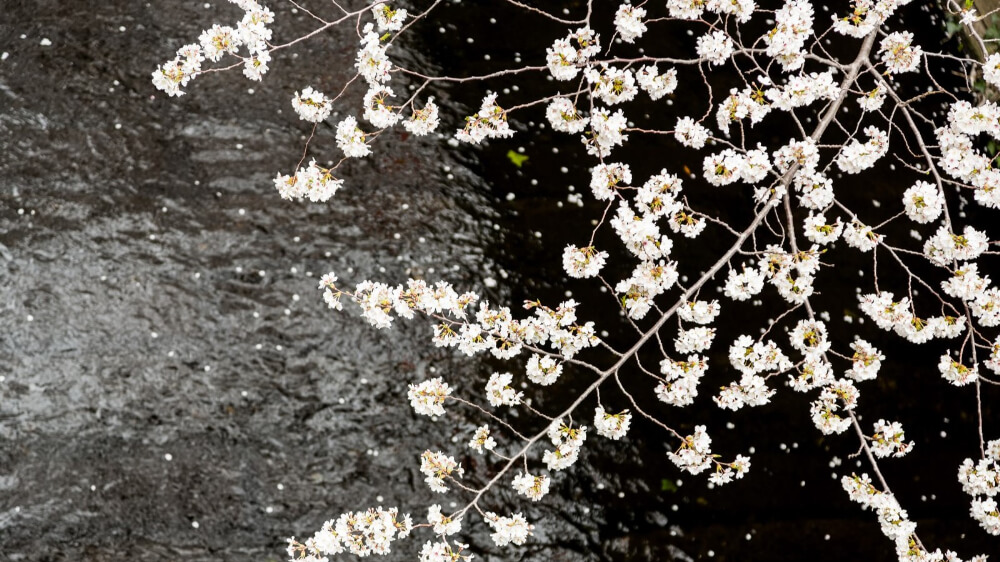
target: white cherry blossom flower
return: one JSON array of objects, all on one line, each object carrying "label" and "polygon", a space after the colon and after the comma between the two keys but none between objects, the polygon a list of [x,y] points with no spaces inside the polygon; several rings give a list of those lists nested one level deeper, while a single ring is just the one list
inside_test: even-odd
[{"label": "white cherry blossom flower", "polygon": [[307,87],[302,90],[301,94],[297,91],[292,100],[292,106],[298,116],[303,120],[315,123],[321,122],[328,118],[332,110],[332,101],[320,92],[316,91],[311,87]]},{"label": "white cherry blossom flower", "polygon": [[526,472],[522,472],[514,478],[512,483],[513,487],[518,493],[527,497],[533,501],[538,501],[549,491],[550,483],[549,477],[545,475],[534,476]]},{"label": "white cherry blossom flower", "polygon": [[416,385],[409,385],[408,397],[413,408],[418,414],[430,416],[443,416],[445,412],[443,405],[448,396],[451,394],[452,390],[448,384],[443,382],[443,378],[438,377],[421,382]]},{"label": "white cherry blossom flower", "polygon": [[489,427],[485,425],[478,427],[473,437],[467,445],[479,454],[483,454],[484,450],[489,451],[493,450],[496,446],[496,442],[490,434]]},{"label": "white cherry blossom flower", "polygon": [[620,5],[615,15],[614,22],[619,35],[624,42],[632,43],[646,32],[646,25],[641,21],[646,15],[646,9],[634,7],[627,3]]},{"label": "white cherry blossom flower", "polygon": [[880,41],[879,54],[882,61],[886,66],[887,71],[891,74],[916,71],[919,66],[922,55],[921,47],[912,45],[913,33],[909,32],[893,32]]},{"label": "white cherry blossom flower", "polygon": [[388,99],[394,95],[391,89],[378,84],[371,87],[366,94],[363,101],[364,107],[364,118],[378,128],[386,128],[394,125],[400,120],[400,115],[395,111],[397,108],[387,103]]},{"label": "white cherry blossom flower", "polygon": [[399,31],[402,27],[403,23],[407,16],[407,11],[401,8],[393,9],[387,4],[382,2],[378,2],[372,6],[371,11],[376,20],[379,32],[394,31]]},{"label": "white cherry blossom flower", "polygon": [[506,112],[496,102],[497,93],[492,93],[484,97],[480,110],[475,114],[466,118],[466,123],[464,128],[457,131],[455,136],[456,140],[477,144],[488,138],[504,138],[513,136],[514,132],[508,125]]},{"label": "white cherry blossom flower", "polygon": [[942,375],[947,381],[956,386],[963,386],[974,382],[978,376],[978,372],[975,366],[969,367],[951,358],[948,354],[941,356],[938,366]]},{"label": "white cherry blossom flower", "polygon": [[610,414],[606,412],[602,406],[598,406],[595,412],[594,425],[598,434],[613,440],[617,440],[623,437],[627,432],[629,428],[631,419],[631,414],[626,410],[617,414]]},{"label": "white cherry blossom flower", "polygon": [[431,504],[428,509],[428,515],[427,520],[433,527],[435,534],[446,536],[455,534],[461,530],[461,517],[454,519],[444,516],[441,511],[441,506],[438,504]]},{"label": "white cherry blossom flower", "polygon": [[596,276],[604,265],[608,256],[607,252],[597,250],[592,246],[582,248],[578,248],[573,245],[569,245],[564,249],[563,256],[563,267],[567,274],[575,278],[588,278]]},{"label": "white cherry blossom flower", "polygon": [[534,526],[528,523],[521,513],[515,513],[508,517],[502,517],[492,512],[485,512],[484,519],[494,531],[490,536],[496,545],[502,547],[510,544],[523,545],[531,534]]},{"label": "white cherry blossom flower", "polygon": [[440,124],[439,111],[438,107],[434,102],[434,98],[430,97],[422,108],[418,109],[414,108],[411,117],[403,121],[403,127],[411,133],[417,136],[425,136],[435,131]]},{"label": "white cherry blossom flower", "polygon": [[504,406],[514,406],[520,404],[524,393],[515,391],[509,386],[514,377],[509,373],[493,373],[490,378],[486,386],[487,398],[491,406],[495,407]]},{"label": "white cherry blossom flower", "polygon": [[675,91],[678,83],[676,69],[670,68],[661,74],[656,66],[644,65],[637,71],[635,76],[640,88],[646,92],[652,100],[656,101]]},{"label": "white cherry blossom flower", "polygon": [[683,145],[692,148],[698,149],[703,148],[709,136],[709,130],[689,117],[681,117],[676,124],[674,134],[676,139]]},{"label": "white cherry blossom flower", "polygon": [[711,63],[715,65],[720,65],[725,63],[733,53],[734,49],[733,41],[724,31],[718,30],[699,37],[697,41],[697,47],[696,51],[699,56],[706,59]]},{"label": "white cherry blossom flower", "polygon": [[456,462],[453,457],[447,456],[440,452],[433,452],[429,450],[422,453],[420,471],[426,476],[425,481],[434,492],[443,493],[448,491],[448,487],[444,484],[445,479],[451,477],[460,477],[464,474],[464,470],[459,463]]},{"label": "white cherry blossom flower", "polygon": [[871,449],[874,454],[881,458],[892,456],[897,457],[901,457],[907,454],[913,448],[914,442],[905,442],[905,434],[901,424],[898,422],[887,422],[884,420],[880,420],[874,424],[874,433],[872,437]]},{"label": "white cherry blossom flower", "polygon": [[232,27],[215,24],[212,28],[203,32],[199,39],[205,58],[213,62],[217,62],[226,54],[236,54],[242,42],[235,30]]},{"label": "white cherry blossom flower", "polygon": [[372,151],[366,141],[366,135],[358,126],[356,119],[352,116],[347,116],[337,125],[336,136],[336,140],[337,144],[348,158],[358,158],[370,155]]},{"label": "white cherry blossom flower", "polygon": [[562,97],[558,97],[548,104],[546,111],[546,116],[553,129],[557,131],[571,133],[579,133],[585,130],[588,124],[588,120],[579,112],[571,100]]},{"label": "white cherry blossom flower", "polygon": [[919,181],[904,192],[903,197],[904,208],[908,217],[912,220],[919,223],[928,223],[937,219],[942,214],[944,201],[937,186],[928,182]]}]

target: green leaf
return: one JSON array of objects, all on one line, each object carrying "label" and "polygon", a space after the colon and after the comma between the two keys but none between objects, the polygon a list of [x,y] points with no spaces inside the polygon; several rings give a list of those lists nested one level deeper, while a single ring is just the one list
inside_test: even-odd
[{"label": "green leaf", "polygon": [[661,479],[661,491],[676,492],[678,489],[676,485],[672,480],[668,479]]},{"label": "green leaf", "polygon": [[508,150],[507,157],[516,167],[521,168],[524,162],[530,158],[526,155],[520,154],[512,150]]}]

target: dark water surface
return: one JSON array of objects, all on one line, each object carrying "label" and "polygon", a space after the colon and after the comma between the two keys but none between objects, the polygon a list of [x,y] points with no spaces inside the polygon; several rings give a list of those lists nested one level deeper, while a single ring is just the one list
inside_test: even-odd
[{"label": "dark water surface", "polygon": [[[164,97],[149,84],[151,71],[213,22],[228,24],[239,12],[226,2],[79,2],[0,0],[0,104],[0,560],[272,560],[284,558],[284,536],[308,536],[331,516],[376,505],[397,506],[421,521],[432,498],[418,470],[418,455],[426,448],[458,451],[480,419],[460,412],[455,430],[414,415],[405,401],[406,384],[442,374],[460,388],[480,387],[493,367],[429,346],[427,326],[419,320],[379,333],[352,314],[327,312],[315,287],[320,274],[333,270],[347,283],[370,277],[397,283],[409,277],[443,278],[506,302],[541,295],[554,302],[565,289],[538,280],[561,278],[557,256],[566,242],[579,243],[583,211],[549,212],[571,182],[583,188],[586,174],[570,152],[554,157],[543,136],[522,170],[509,165],[502,142],[476,159],[451,155],[446,146],[380,138],[375,157],[349,164],[346,187],[327,205],[282,202],[270,183],[276,171],[292,172],[309,129],[290,110],[291,93],[309,84],[329,93],[348,76],[357,38],[336,33],[277,56],[264,83],[250,83],[237,73],[198,78],[181,99]],[[751,478],[724,490],[707,491],[699,478],[681,478],[665,458],[665,436],[638,422],[633,443],[596,442],[539,507],[513,501],[539,528],[524,549],[496,551],[477,522],[470,539],[480,559],[569,560],[894,560],[873,516],[850,504],[830,475],[845,468],[828,464],[844,443],[834,448],[808,425],[807,406],[800,400],[737,416],[729,433],[706,398],[703,416],[715,416],[719,446],[732,454],[757,446]],[[935,504],[923,483],[954,478],[955,463],[934,463],[935,444],[917,444],[924,466],[902,500],[936,545],[958,547],[965,524],[962,503]],[[279,38],[311,28],[307,18],[276,2]],[[413,560],[426,535],[394,545],[392,560]],[[329,129],[317,141],[315,155],[338,155]],[[944,429],[941,411],[930,408],[932,437]],[[465,35],[453,33],[440,50],[459,49]],[[542,44],[560,33],[539,26]],[[462,462],[472,470],[483,462],[467,456]],[[685,413],[668,413],[683,428]],[[971,423],[966,413],[951,423]]]},{"label": "dark water surface", "polygon": [[[0,560],[262,560],[284,558],[283,537],[310,533],[339,512],[379,505],[416,508],[427,494],[415,461],[424,447],[439,446],[428,426],[405,407],[405,385],[431,371],[471,374],[477,366],[426,346],[427,327],[419,323],[380,335],[354,316],[326,311],[316,287],[319,275],[333,269],[349,282],[376,275],[398,282],[408,275],[442,275],[472,288],[497,275],[484,251],[493,235],[490,209],[475,178],[453,163],[456,179],[445,180],[446,155],[427,146],[389,141],[393,158],[369,159],[353,167],[349,186],[329,206],[281,202],[270,183],[276,171],[294,169],[306,130],[287,104],[295,89],[344,79],[333,65],[320,76],[296,59],[280,58],[265,84],[251,84],[239,75],[199,80],[189,95],[169,100],[152,89],[148,75],[181,44],[195,40],[201,28],[234,19],[239,10],[223,1],[206,10],[200,2],[2,2],[0,49],[10,54],[0,65],[0,480]],[[309,46],[315,51],[336,47],[337,36]]]}]

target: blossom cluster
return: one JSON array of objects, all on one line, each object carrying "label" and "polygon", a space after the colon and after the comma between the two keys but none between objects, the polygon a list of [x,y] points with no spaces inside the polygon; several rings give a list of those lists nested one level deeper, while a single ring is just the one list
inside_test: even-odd
[{"label": "blossom cluster", "polygon": [[914,445],[912,441],[905,441],[905,434],[901,424],[898,422],[887,422],[884,420],[880,420],[874,424],[874,434],[872,438],[871,450],[877,457],[886,457],[890,456],[901,457],[908,453],[912,449]]},{"label": "blossom cluster", "polygon": [[661,74],[658,67],[654,65],[643,65],[636,73],[636,79],[641,89],[647,93],[651,100],[656,101],[674,92],[678,85],[676,68],[669,68]]},{"label": "blossom cluster", "polygon": [[426,476],[425,481],[433,491],[441,493],[448,491],[448,489],[444,482],[446,478],[454,478],[453,474],[460,478],[464,473],[464,469],[451,456],[447,456],[440,452],[434,452],[427,450],[421,456],[421,462],[420,471]]},{"label": "blossom cluster", "polygon": [[472,439],[467,445],[481,455],[484,451],[492,451],[496,446],[496,440],[490,435],[490,431],[487,425],[478,427]]},{"label": "blossom cluster", "polygon": [[419,562],[466,562],[474,558],[473,554],[464,552],[470,545],[456,542],[455,541],[454,546],[445,541],[437,542],[427,541],[422,548],[419,557]]},{"label": "blossom cluster", "polygon": [[[581,324],[576,322],[576,301],[568,300],[555,309],[533,302],[526,303],[524,308],[534,311],[535,315],[522,320],[515,319],[507,307],[493,309],[485,302],[480,302],[477,294],[469,292],[458,294],[449,283],[441,282],[432,287],[422,280],[410,279],[405,288],[401,285],[394,287],[382,283],[367,281],[357,284],[351,299],[361,307],[362,316],[378,329],[390,328],[394,317],[413,318],[416,312],[439,317],[441,322],[435,327],[434,345],[445,347],[455,347],[467,355],[488,351],[498,358],[508,359],[520,354],[526,346],[547,345],[564,358],[570,359],[583,349],[596,345],[599,341],[592,322]],[[341,307],[340,298],[345,293],[334,286],[336,276],[331,273],[324,279],[331,279],[330,283],[321,283],[320,288],[332,295],[327,301],[333,309]],[[473,315],[470,310],[476,303],[480,304]],[[546,369],[551,372],[556,368],[553,364]]]},{"label": "blossom cluster", "polygon": [[[268,26],[274,22],[274,13],[254,0],[229,0],[245,11],[242,18],[234,27],[215,24],[209,29],[203,31],[199,38],[199,43],[181,46],[174,59],[160,65],[152,75],[153,86],[171,96],[180,96],[184,94],[181,89],[202,72],[203,61],[219,62],[225,55],[236,56],[244,60],[243,73],[248,79],[259,81],[269,69],[268,64],[271,59],[269,48],[272,32]],[[246,48],[247,56],[239,55],[241,48]]]},{"label": "blossom cluster", "polygon": [[551,443],[556,447],[552,450],[545,450],[541,461],[546,464],[547,468],[554,471],[563,470],[574,464],[577,460],[587,433],[587,427],[583,426],[574,428],[564,423],[562,419],[558,419],[550,424],[547,433]]},{"label": "blossom cluster", "polygon": [[627,42],[632,43],[646,32],[647,26],[641,21],[646,15],[646,9],[631,6],[633,5],[626,3],[620,6],[615,14],[614,23],[617,31],[622,40]]},{"label": "blossom cluster", "polygon": [[571,80],[577,76],[581,67],[586,65],[588,59],[601,51],[599,35],[589,28],[580,28],[564,38],[558,39],[546,50],[546,60],[548,69],[555,80],[563,81]]},{"label": "blossom cluster", "polygon": [[875,127],[867,127],[864,131],[869,138],[867,142],[861,143],[855,139],[842,149],[841,155],[837,160],[838,167],[843,171],[849,174],[856,174],[873,166],[875,162],[888,152],[889,138],[887,133]]},{"label": "blossom cluster", "polygon": [[773,58],[787,71],[793,71],[802,67],[805,61],[805,42],[812,34],[814,14],[812,4],[807,1],[792,0],[785,3],[775,14],[775,26],[764,38],[767,55]]},{"label": "blossom cluster", "polygon": [[935,338],[947,339],[956,337],[964,332],[965,325],[952,316],[944,315],[925,318],[921,318],[914,313],[910,299],[906,297],[896,301],[892,292],[859,295],[859,309],[874,321],[879,328],[892,331],[914,343],[923,343]]},{"label": "blossom cluster", "polygon": [[396,508],[386,509],[379,507],[364,511],[344,513],[335,520],[329,520],[310,538],[303,544],[289,538],[288,554],[291,558],[306,559],[311,556],[314,561],[326,560],[325,556],[348,552],[359,556],[380,555],[388,554],[391,550],[391,544],[394,540],[406,537],[413,527],[409,514],[400,519]]},{"label": "blossom cluster", "polygon": [[859,339],[849,344],[854,353],[852,357],[852,367],[845,372],[845,376],[858,382],[876,379],[883,360],[885,360],[885,356],[868,342],[861,339]]},{"label": "blossom cluster", "polygon": [[534,501],[540,500],[544,495],[548,493],[550,485],[550,478],[546,475],[535,476],[525,472],[523,472],[514,478],[512,483],[513,487],[518,493],[523,495]]},{"label": "blossom cluster", "polygon": [[515,513],[508,517],[503,517],[491,512],[486,512],[484,516],[485,521],[492,527],[494,531],[491,535],[492,539],[497,546],[505,546],[509,544],[523,545],[531,534],[534,526],[528,523],[521,513]]},{"label": "blossom cluster", "polygon": [[608,414],[602,406],[598,406],[595,412],[594,427],[598,434],[613,440],[618,440],[625,436],[630,426],[631,420],[631,415],[627,410],[616,414]]},{"label": "blossom cluster", "polygon": [[428,514],[427,518],[428,522],[432,527],[435,534],[446,536],[458,533],[461,529],[461,516],[453,518],[442,514],[440,505],[436,504],[432,504],[428,509]]},{"label": "blossom cluster", "polygon": [[296,200],[307,199],[313,202],[326,202],[343,186],[343,180],[334,177],[331,169],[318,166],[314,159],[305,167],[300,169],[292,176],[283,175],[279,173],[274,179],[274,183],[280,195],[284,199]]},{"label": "blossom cluster", "polygon": [[751,465],[750,458],[744,455],[737,455],[733,462],[727,463],[716,462],[716,470],[710,475],[708,480],[711,484],[716,486],[728,484],[735,479],[742,479],[749,471]]},{"label": "blossom cluster", "polygon": [[913,38],[913,32],[895,32],[881,40],[879,49],[881,61],[886,65],[886,71],[891,74],[916,71],[920,63],[922,52],[921,47],[911,45]]},{"label": "blossom cluster", "polygon": [[311,87],[306,87],[301,93],[296,92],[292,100],[292,106],[298,116],[303,120],[315,123],[323,122],[329,116],[332,111],[332,101],[322,93],[315,90]]},{"label": "blossom cluster", "polygon": [[912,0],[852,0],[852,12],[845,17],[833,16],[833,30],[838,33],[852,37],[859,38],[867,36],[877,29],[901,6],[908,4]]},{"label": "blossom cluster", "polygon": [[604,265],[609,254],[604,251],[599,251],[593,246],[578,248],[573,245],[568,245],[563,254],[563,268],[570,276],[578,278],[586,278],[596,276]]},{"label": "blossom cluster", "polygon": [[443,382],[442,378],[438,377],[421,382],[422,383],[416,385],[410,384],[408,392],[408,397],[413,408],[417,414],[432,416],[442,416],[445,412],[443,405],[447,397],[451,394],[452,390],[448,384]]},{"label": "blossom cluster", "polygon": [[515,391],[510,385],[513,379],[513,375],[509,373],[493,373],[486,385],[486,393],[487,399],[491,406],[495,407],[504,406],[512,406],[520,404],[523,396],[522,392]]},{"label": "blossom cluster", "polygon": [[668,404],[676,406],[686,406],[693,403],[698,394],[698,384],[708,369],[707,358],[697,355],[689,355],[686,361],[665,359],[660,363],[660,372],[664,377],[655,388],[654,391],[658,399]]},{"label": "blossom cluster", "polygon": [[464,128],[457,131],[456,138],[461,141],[477,144],[488,138],[503,138],[513,136],[514,132],[509,126],[506,113],[496,102],[497,93],[491,93],[483,99],[480,111],[471,116],[466,118],[466,123]]},{"label": "blossom cluster", "polygon": [[985,448],[986,456],[977,462],[967,458],[963,462],[959,469],[958,479],[962,486],[964,492],[973,497],[970,512],[973,518],[979,522],[983,529],[993,535],[1000,535],[1000,515],[996,498],[1000,493],[1000,440],[994,440],[987,443]]},{"label": "blossom cluster", "polygon": [[678,450],[668,453],[668,458],[679,468],[696,475],[712,466],[713,457],[711,449],[711,439],[706,430],[706,426],[700,425],[695,427],[693,434],[686,436]]},{"label": "blossom cluster", "polygon": [[[913,539],[917,524],[909,520],[907,511],[902,508],[893,494],[878,490],[873,484],[868,474],[854,475],[841,477],[842,486],[852,500],[873,511],[877,514],[882,532],[895,543],[897,552],[902,560],[916,559],[921,560],[944,560],[944,555],[939,551],[935,554],[920,551],[921,558],[911,558],[909,553],[917,549],[922,550]],[[948,560],[959,560],[952,554]]]}]

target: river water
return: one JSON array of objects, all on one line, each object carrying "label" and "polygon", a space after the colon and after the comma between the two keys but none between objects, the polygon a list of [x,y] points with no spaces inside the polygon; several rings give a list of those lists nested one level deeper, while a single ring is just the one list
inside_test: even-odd
[{"label": "river water", "polygon": [[[0,49],[10,53],[0,65],[0,136],[2,140],[0,220],[0,560],[263,560],[283,558],[283,537],[308,533],[339,512],[382,504],[408,506],[409,498],[427,496],[413,461],[433,440],[427,423],[404,410],[406,384],[433,371],[471,374],[476,367],[426,346],[427,326],[399,326],[390,333],[376,333],[355,317],[325,310],[316,287],[319,275],[333,269],[347,280],[378,276],[400,281],[408,275],[443,276],[475,288],[497,275],[486,252],[494,233],[480,181],[456,163],[446,180],[447,154],[426,146],[390,141],[394,157],[357,164],[349,185],[330,206],[281,202],[269,181],[277,170],[295,167],[304,130],[283,100],[317,78],[295,59],[275,61],[276,74],[262,85],[246,83],[241,76],[209,77],[184,99],[168,99],[153,90],[148,77],[159,62],[217,18],[233,18],[236,11],[226,3],[121,3],[5,2]],[[309,46],[315,51],[333,46],[335,38]],[[322,78],[331,83],[344,77],[334,72]]]},{"label": "river water", "polygon": [[[270,184],[275,173],[294,169],[307,131],[285,101],[307,84],[329,92],[346,78],[356,39],[335,33],[277,57],[264,83],[249,83],[237,74],[199,77],[182,99],[162,97],[149,83],[151,70],[213,22],[227,23],[237,13],[228,3],[5,1],[0,28],[0,229],[0,560],[276,560],[284,558],[284,536],[307,535],[343,511],[384,504],[415,513],[432,500],[416,467],[420,451],[459,446],[476,422],[471,417],[454,431],[412,414],[405,402],[406,384],[442,374],[461,388],[480,385],[492,366],[428,346],[429,328],[418,321],[378,333],[351,314],[324,310],[316,286],[319,275],[332,269],[347,283],[372,277],[398,283],[408,277],[443,278],[502,302],[543,294],[557,300],[563,288],[537,281],[558,272],[558,249],[572,239],[563,218],[548,219],[541,206],[564,199],[567,181],[585,185],[585,174],[567,155],[568,176],[534,167],[550,147],[528,146],[529,161],[521,171],[505,160],[506,145],[487,154],[455,154],[444,145],[380,138],[380,156],[350,164],[345,188],[327,205],[282,202]],[[539,531],[523,550],[495,551],[479,524],[469,538],[482,558],[540,560],[799,560],[888,559],[892,556],[874,521],[829,485],[801,493],[797,481],[828,477],[829,445],[821,439],[799,444],[786,439],[789,406],[753,418],[741,417],[727,439],[738,451],[751,442],[761,448],[756,481],[724,491],[704,491],[702,482],[682,481],[664,457],[665,439],[640,423],[634,443],[596,446],[541,505],[525,508]],[[275,6],[285,36],[310,27],[307,17]],[[961,507],[921,511],[943,537],[955,531],[946,523]],[[412,560],[422,540],[397,542],[391,560]],[[315,150],[334,154],[329,130]],[[760,438],[760,423],[775,429],[776,438]],[[543,219],[537,233],[525,226]]]}]

